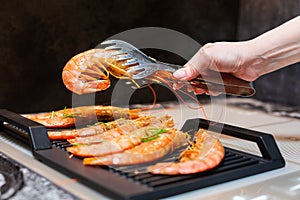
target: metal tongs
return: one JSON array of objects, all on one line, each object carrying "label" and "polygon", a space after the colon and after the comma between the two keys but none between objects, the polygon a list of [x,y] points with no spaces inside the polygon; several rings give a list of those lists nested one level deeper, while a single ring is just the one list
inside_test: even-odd
[{"label": "metal tongs", "polygon": [[[124,41],[120,40],[107,40],[103,42],[102,41],[101,45],[110,45],[104,48],[107,50],[116,50],[111,55],[116,57],[116,61],[124,61],[123,66],[129,66],[129,68],[126,72],[131,75],[129,76],[134,80],[139,82],[139,87],[143,87],[154,82],[146,78],[157,71],[163,70],[171,72],[174,72],[178,69],[183,67],[178,65],[158,61],[148,56],[134,46]],[[250,82],[240,79],[228,73],[223,73],[215,72],[211,71],[211,73],[206,75],[200,75],[194,79],[188,81],[192,86],[201,88],[206,90],[239,96],[250,96],[255,93],[255,89],[252,87]]]}]

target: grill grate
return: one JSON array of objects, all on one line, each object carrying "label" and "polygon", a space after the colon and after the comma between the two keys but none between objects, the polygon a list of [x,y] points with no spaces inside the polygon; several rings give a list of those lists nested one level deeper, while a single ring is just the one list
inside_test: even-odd
[{"label": "grill grate", "polygon": [[[147,167],[153,163],[139,164],[141,165],[116,166],[112,166],[98,167],[100,168],[104,168],[117,175],[122,176],[135,182],[155,189],[156,188],[187,180],[196,179],[213,174],[218,173],[229,171],[233,169],[245,167],[254,166],[260,163],[259,157],[252,155],[254,156],[245,155],[245,153],[225,147],[225,155],[223,160],[220,165],[213,169],[202,173],[190,175],[167,176],[165,175],[154,175],[147,172]],[[160,160],[162,162],[169,162],[176,161],[180,153],[185,148],[180,148],[175,151],[170,155]],[[52,144],[56,147],[66,152],[66,148],[72,145],[66,141],[60,140],[62,141],[53,141]]]},{"label": "grill grate", "polygon": [[[254,165],[258,163],[258,161],[253,159],[242,156],[238,156],[238,155],[233,153],[228,149],[226,149],[226,152],[225,159],[218,167],[207,172],[191,175],[168,176],[160,175],[153,175],[146,172],[146,167],[139,169],[132,168],[128,169],[126,167],[124,168],[116,168],[115,166],[114,170],[118,171],[121,174],[133,180],[146,185],[154,188],[172,184],[181,181],[196,179],[202,176],[206,176],[210,174],[226,171],[237,167],[241,167],[245,166]],[[143,172],[141,173],[136,174],[136,170],[140,170]],[[232,160],[227,162],[227,158]],[[237,157],[233,159],[232,159],[233,157]]]},{"label": "grill grate", "polygon": [[[46,128],[41,125],[12,112],[0,109],[0,130],[17,138],[26,141],[31,145],[33,154],[35,158],[71,177],[77,179],[81,182],[107,196],[117,199],[156,199],[182,193],[241,178],[283,167],[285,163],[272,135],[223,124],[213,122],[215,130],[222,130],[222,134],[257,143],[261,156],[254,155],[240,150],[225,147],[225,157],[218,167],[208,171],[201,173],[189,175],[178,175],[174,176],[160,175],[154,175],[146,172],[146,167],[150,164],[114,167],[109,166],[105,167],[98,167],[84,166],[81,159],[76,157],[69,159],[69,154],[65,148],[71,145],[65,141],[55,141],[51,143],[47,135]],[[200,128],[208,129],[209,124],[206,120],[198,119],[187,120],[182,130],[192,132]],[[164,158],[160,161],[175,161],[180,151],[175,150],[172,155]]]}]

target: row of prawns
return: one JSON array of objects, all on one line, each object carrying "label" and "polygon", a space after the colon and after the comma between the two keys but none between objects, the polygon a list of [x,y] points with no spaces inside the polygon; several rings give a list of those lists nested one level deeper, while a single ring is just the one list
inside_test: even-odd
[{"label": "row of prawns", "polygon": [[[165,156],[175,149],[186,145],[187,147],[180,155],[176,162],[162,163],[158,163],[147,168],[150,173],[159,174],[187,174],[196,173],[211,169],[217,166],[222,160],[224,156],[224,149],[219,140],[204,130],[199,130],[192,139],[189,134],[174,128],[174,122],[171,116],[167,115],[159,117],[139,115],[138,110],[128,110],[120,108],[101,106],[103,107],[83,107],[58,111],[50,113],[46,113],[26,116],[26,117],[44,124],[49,128],[55,127],[55,129],[49,129],[48,134],[51,140],[66,140],[72,145],[66,149],[73,156],[82,157],[84,165],[95,165],[99,166],[108,165],[128,165],[145,163],[157,160]],[[83,113],[87,114],[93,109],[98,111],[98,118],[103,118],[105,112],[106,119],[112,109],[118,111],[118,115],[110,116],[117,118],[108,122],[98,122],[92,125],[71,129],[57,129],[57,128],[72,126],[68,124],[57,126],[58,117],[61,116],[63,120],[67,115],[70,120],[82,115],[82,109],[90,110]]]}]

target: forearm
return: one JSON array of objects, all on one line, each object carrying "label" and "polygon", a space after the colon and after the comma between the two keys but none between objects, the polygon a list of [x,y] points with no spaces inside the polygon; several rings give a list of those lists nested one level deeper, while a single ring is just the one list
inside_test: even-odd
[{"label": "forearm", "polygon": [[253,55],[257,57],[257,61],[252,66],[257,74],[262,75],[276,70],[286,66],[300,61],[300,16],[295,18],[270,31],[267,32],[249,41],[249,46],[251,50],[256,55]]}]

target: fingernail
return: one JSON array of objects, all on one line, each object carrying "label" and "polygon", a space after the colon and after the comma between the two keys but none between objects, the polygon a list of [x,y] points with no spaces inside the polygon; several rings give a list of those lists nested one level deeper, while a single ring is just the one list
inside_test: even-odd
[{"label": "fingernail", "polygon": [[184,69],[180,69],[176,71],[173,73],[173,76],[178,79],[184,78],[186,75],[186,73]]}]

